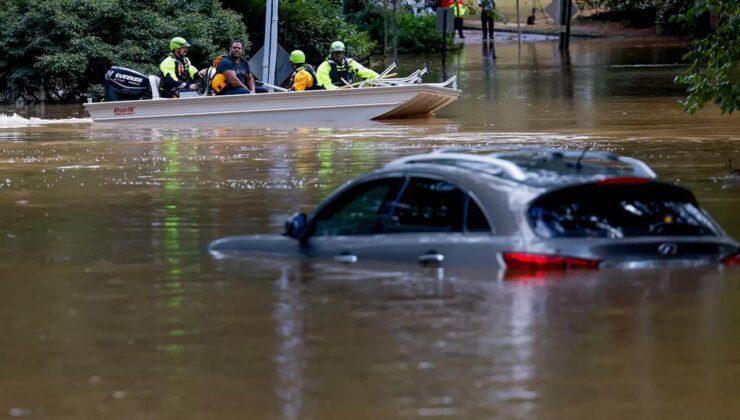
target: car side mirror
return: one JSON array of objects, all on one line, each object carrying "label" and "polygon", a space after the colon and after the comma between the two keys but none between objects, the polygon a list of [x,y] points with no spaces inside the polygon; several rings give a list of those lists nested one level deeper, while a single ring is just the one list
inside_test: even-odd
[{"label": "car side mirror", "polygon": [[296,239],[300,241],[304,240],[307,235],[308,226],[307,217],[306,213],[296,213],[286,220],[285,225],[284,235]]}]

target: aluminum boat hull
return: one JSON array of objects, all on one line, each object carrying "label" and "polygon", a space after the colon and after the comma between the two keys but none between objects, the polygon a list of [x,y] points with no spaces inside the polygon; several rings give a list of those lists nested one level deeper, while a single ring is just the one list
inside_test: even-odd
[{"label": "aluminum boat hull", "polygon": [[84,105],[95,123],[177,124],[264,123],[329,122],[343,122],[416,117],[429,115],[455,101],[459,96],[460,90],[428,84],[415,84],[398,86],[383,86],[370,88],[259,94],[216,96],[89,103]]}]

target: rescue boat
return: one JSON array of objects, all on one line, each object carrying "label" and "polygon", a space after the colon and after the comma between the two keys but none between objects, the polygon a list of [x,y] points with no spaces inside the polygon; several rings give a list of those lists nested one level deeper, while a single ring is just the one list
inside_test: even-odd
[{"label": "rescue boat", "polygon": [[[442,83],[421,83],[421,77],[427,69],[418,70],[405,78],[374,80],[340,89],[293,92],[286,91],[256,94],[213,96],[194,96],[166,99],[157,97],[159,79],[153,76],[137,75],[120,68],[112,68],[107,77],[106,89],[118,91],[107,93],[107,97],[115,100],[83,104],[95,123],[166,124],[222,124],[279,123],[283,124],[337,122],[343,123],[372,120],[422,117],[429,116],[458,99],[461,91],[457,89],[455,76]],[[124,100],[140,96],[144,83],[151,84],[146,90],[155,97],[149,99]]]}]

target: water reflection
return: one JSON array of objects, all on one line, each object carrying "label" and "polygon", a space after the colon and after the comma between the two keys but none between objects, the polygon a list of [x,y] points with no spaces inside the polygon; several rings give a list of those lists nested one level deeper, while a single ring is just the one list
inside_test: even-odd
[{"label": "water reflection", "polygon": [[289,419],[302,418],[301,413],[305,383],[303,379],[306,362],[304,358],[304,334],[305,306],[302,301],[302,285],[298,282],[292,281],[291,275],[300,277],[300,273],[292,272],[285,266],[281,271],[281,276],[275,283],[276,301],[273,315],[278,335],[278,346],[274,361],[277,366],[278,385],[275,391],[282,404],[281,408],[282,418]]},{"label": "water reflection", "polygon": [[[740,162],[740,120],[709,110],[689,118],[674,107],[680,91],[671,83],[682,48],[623,41],[575,41],[566,57],[550,42],[469,46],[463,55],[450,58],[447,72],[459,74],[462,99],[433,119],[316,127],[123,127],[76,124],[1,129],[0,138],[0,316],[6,321],[0,329],[0,412],[75,418],[189,417],[224,418],[240,413],[263,418],[353,418],[360,412],[379,418],[438,416],[469,418],[593,418],[607,412],[620,417],[699,417],[711,406],[719,417],[731,418],[740,407],[734,394],[736,348],[740,345],[740,273],[734,270],[601,272],[513,278],[497,273],[456,272],[372,264],[349,268],[331,263],[271,260],[213,261],[204,249],[213,238],[240,233],[276,233],[291,212],[310,210],[334,188],[397,157],[443,147],[467,147],[494,152],[538,145],[612,151],[646,160],[663,179],[689,187],[732,236],[740,237],[738,186],[723,166],[731,156]],[[419,68],[429,57],[403,59],[401,73]],[[54,116],[80,117],[79,108],[46,108]],[[432,77],[443,79],[439,61],[431,63]]]}]

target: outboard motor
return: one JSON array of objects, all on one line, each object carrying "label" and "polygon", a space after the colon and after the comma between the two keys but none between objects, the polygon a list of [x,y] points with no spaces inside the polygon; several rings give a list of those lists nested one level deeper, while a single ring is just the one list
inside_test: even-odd
[{"label": "outboard motor", "polygon": [[130,69],[114,66],[109,69],[105,77],[105,97],[106,101],[117,101],[147,99],[151,98],[152,95],[148,76]]}]

